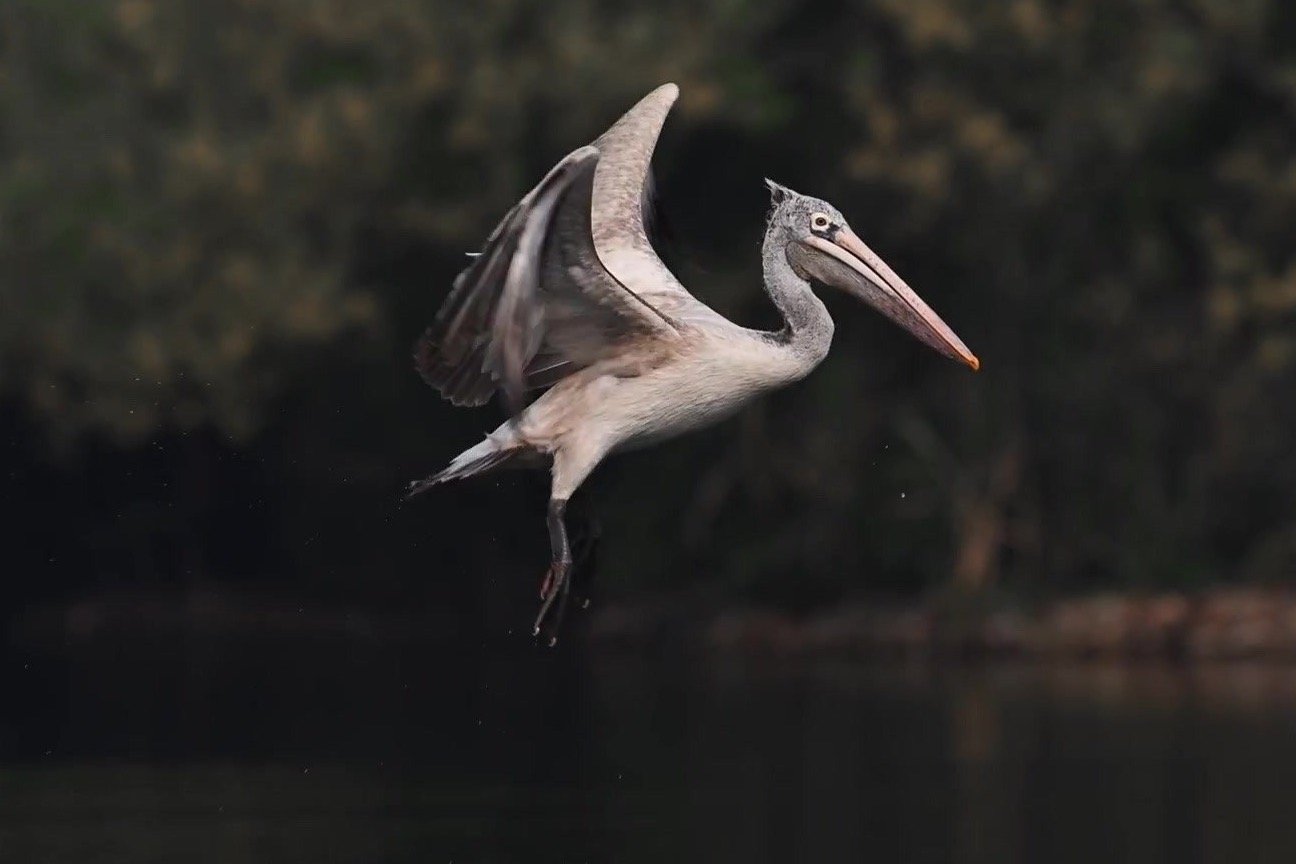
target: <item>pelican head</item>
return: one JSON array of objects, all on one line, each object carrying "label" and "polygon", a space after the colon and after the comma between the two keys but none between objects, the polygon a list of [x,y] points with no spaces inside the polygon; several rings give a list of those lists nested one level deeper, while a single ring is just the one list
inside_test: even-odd
[{"label": "pelican head", "polygon": [[833,286],[861,299],[940,354],[966,364],[974,370],[979,369],[979,360],[931,308],[875,253],[852,231],[840,211],[827,202],[795,192],[766,179],[773,201],[767,236],[776,237],[784,243],[787,260],[800,278]]}]

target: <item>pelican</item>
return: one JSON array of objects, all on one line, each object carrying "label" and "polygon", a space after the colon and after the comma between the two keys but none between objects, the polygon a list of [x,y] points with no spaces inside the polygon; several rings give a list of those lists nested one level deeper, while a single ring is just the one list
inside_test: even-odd
[{"label": "pelican", "polygon": [[939,353],[978,370],[980,361],[942,320],[850,227],[836,207],[767,180],[772,202],[762,248],[765,290],[783,317],[782,329],[767,332],[736,325],[694,297],[655,254],[644,223],[652,186],[650,163],[660,131],[679,91],[669,82],[648,94],[593,143],[572,151],[508,212],[457,279],[434,321],[415,347],[415,365],[424,380],[455,406],[479,406],[500,391],[511,417],[435,475],[410,483],[407,498],[438,484],[505,467],[549,467],[552,476],[546,519],[553,557],[542,584],[534,634],[545,632],[554,645],[570,591],[573,556],[565,521],[566,503],[598,464],[611,453],[648,445],[719,421],[759,395],[802,379],[825,359],[835,325],[811,286],[820,282],[860,298]]}]

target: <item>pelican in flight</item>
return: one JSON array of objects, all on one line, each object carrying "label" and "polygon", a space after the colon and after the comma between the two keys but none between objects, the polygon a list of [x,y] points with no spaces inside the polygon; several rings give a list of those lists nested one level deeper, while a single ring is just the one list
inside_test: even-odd
[{"label": "pelican in flight", "polygon": [[679,89],[667,83],[644,97],[597,140],[568,154],[508,212],[457,279],[435,320],[416,345],[415,364],[423,379],[456,406],[479,406],[500,391],[513,416],[434,475],[410,484],[407,498],[438,484],[508,466],[550,467],[551,485],[547,517],[553,559],[543,582],[535,635],[545,626],[552,645],[569,598],[573,557],[564,516],[568,500],[599,463],[612,452],[641,447],[721,420],[755,397],[803,378],[826,357],[835,326],[811,285],[826,284],[860,298],[939,353],[977,369],[980,362],[941,319],[850,227],[835,206],[766,180],[773,200],[762,248],[765,289],[785,322],[777,332],[756,331],[733,323],[694,297],[655,254],[644,223],[652,188],[650,162],[661,129]]}]

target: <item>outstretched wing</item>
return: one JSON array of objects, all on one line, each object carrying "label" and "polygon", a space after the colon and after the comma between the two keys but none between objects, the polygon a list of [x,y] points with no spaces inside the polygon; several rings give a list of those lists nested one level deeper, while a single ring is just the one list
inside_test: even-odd
[{"label": "outstretched wing", "polygon": [[680,91],[674,83],[667,83],[650,92],[593,143],[601,154],[593,186],[591,225],[594,246],[598,256],[611,275],[651,305],[680,324],[730,328],[733,324],[689,293],[654,251],[645,223],[645,215],[650,211],[653,192],[651,161],[664,122]]},{"label": "outstretched wing", "polygon": [[612,276],[599,260],[590,233],[591,200],[600,153],[594,146],[586,146],[567,156],[503,218],[473,262],[459,275],[436,320],[416,345],[415,363],[422,377],[455,405],[481,405],[502,388],[514,409],[520,406],[525,390],[551,385],[572,372],[624,352],[628,344],[671,343],[680,338],[673,320]]}]

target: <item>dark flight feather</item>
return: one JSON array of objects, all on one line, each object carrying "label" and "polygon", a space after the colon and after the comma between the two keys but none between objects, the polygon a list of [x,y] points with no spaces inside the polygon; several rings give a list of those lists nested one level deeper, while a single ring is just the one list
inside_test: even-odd
[{"label": "dark flight feather", "polygon": [[415,365],[424,379],[455,405],[482,405],[498,390],[505,392],[511,410],[519,410],[525,391],[545,388],[611,353],[625,338],[672,327],[667,318],[608,273],[594,248],[591,232],[591,198],[598,153],[592,146],[575,151],[555,167],[495,228],[483,249],[459,275],[436,320],[415,346]]}]

